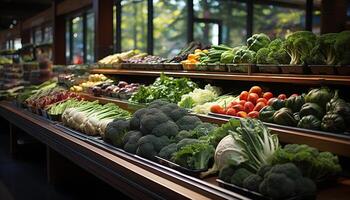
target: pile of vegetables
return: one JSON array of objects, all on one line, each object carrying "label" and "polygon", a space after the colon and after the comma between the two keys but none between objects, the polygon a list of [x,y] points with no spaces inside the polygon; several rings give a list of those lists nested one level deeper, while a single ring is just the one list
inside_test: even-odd
[{"label": "pile of vegetables", "polygon": [[130,51],[119,53],[115,53],[117,54],[110,55],[98,61],[98,64],[103,66],[104,67],[108,67],[109,65],[120,66],[121,64],[122,63],[132,57],[138,53],[136,50],[130,50]]},{"label": "pile of vegetables", "polygon": [[196,88],[191,92],[187,94],[182,95],[181,99],[178,104],[180,107],[187,108],[193,108],[194,106],[201,105],[208,102],[212,101],[218,97],[221,93],[221,92],[220,88],[218,88],[209,84],[205,86],[204,89]]},{"label": "pile of vegetables", "polygon": [[38,85],[33,85],[25,88],[22,92],[18,94],[17,99],[17,101],[21,102],[25,102],[28,98],[38,93],[42,93],[44,91],[48,90],[57,86],[57,82],[52,80],[50,80]]},{"label": "pile of vegetables", "polygon": [[321,88],[316,88],[311,90],[305,95],[293,95],[286,99],[276,99],[272,101],[259,112],[259,119],[265,122],[275,123],[277,124],[289,126],[295,126],[302,128],[316,130],[321,130],[330,132],[341,133],[349,130],[350,114],[350,104],[339,97],[338,92],[325,87]]},{"label": "pile of vegetables", "polygon": [[77,92],[82,92],[87,90],[88,88],[105,83],[112,83],[113,81],[107,78],[105,75],[101,74],[92,74],[88,76],[88,80],[79,84],[80,85],[75,85],[71,87],[70,86],[70,91]]},{"label": "pile of vegetables", "polygon": [[79,107],[85,103],[85,101],[81,101],[77,99],[73,98],[74,99],[69,99],[59,102],[55,103],[50,105],[47,109],[48,114],[53,115],[62,115],[65,110],[69,108]]},{"label": "pile of vegetables", "polygon": [[131,96],[130,101],[136,103],[149,103],[153,101],[158,99],[162,99],[172,103],[176,103],[180,101],[182,96],[183,95],[193,91],[198,86],[193,82],[186,78],[177,78],[169,77],[163,74],[162,73],[158,79],[152,84],[148,86],[140,86],[139,90]]},{"label": "pile of vegetables", "polygon": [[65,110],[62,115],[62,121],[65,125],[74,129],[82,132],[88,135],[99,135],[104,136],[107,124],[116,119],[126,119],[130,117],[130,113],[120,108],[116,105],[112,103],[104,104],[106,105],[100,105],[97,101],[91,102],[86,101],[79,103],[78,107],[70,107]]},{"label": "pile of vegetables", "polygon": [[128,84],[128,83],[124,81],[120,81],[117,83],[113,83],[109,82],[100,84],[89,88],[89,93],[91,93],[95,96],[108,96],[116,98],[125,99],[125,100],[129,99],[132,95],[134,93],[139,89],[140,85],[141,84],[135,83]]},{"label": "pile of vegetables", "polygon": [[107,125],[104,137],[105,141],[130,153],[136,154],[147,159],[154,160],[157,155],[177,163],[182,166],[192,169],[203,169],[207,168],[209,160],[214,156],[214,147],[207,143],[198,141],[198,138],[205,136],[217,126],[206,123],[202,123],[198,117],[189,115],[185,109],[179,107],[173,103],[169,103],[159,100],[151,102],[148,107],[137,110],[129,120],[114,120]]},{"label": "pile of vegetables", "polygon": [[192,108],[191,111],[198,114],[207,114],[209,113],[212,106],[214,105],[218,105],[221,107],[226,107],[230,102],[235,101],[239,98],[231,95],[223,95],[214,99],[213,101],[205,103],[201,105],[197,105]]},{"label": "pile of vegetables", "polygon": [[203,46],[200,42],[193,41],[187,45],[182,49],[180,51],[177,55],[172,58],[169,59],[165,62],[170,63],[178,63],[187,59],[187,61],[189,57],[187,57],[191,54],[195,53],[196,50],[200,50],[204,47]]},{"label": "pile of vegetables", "polygon": [[[270,92],[263,92],[262,88],[258,86],[252,86],[249,91],[242,91],[239,96],[239,100],[235,99],[227,104],[222,106],[217,104],[212,105],[210,109],[211,112],[221,114],[240,117],[244,118],[248,117],[253,118],[258,118],[259,114],[263,107],[276,100],[277,98],[273,98],[273,94]],[[277,97],[283,99],[285,98],[285,94],[281,94]]]}]

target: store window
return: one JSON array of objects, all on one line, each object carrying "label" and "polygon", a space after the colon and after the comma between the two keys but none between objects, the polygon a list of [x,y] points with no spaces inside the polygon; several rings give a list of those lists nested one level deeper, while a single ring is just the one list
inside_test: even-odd
[{"label": "store window", "polygon": [[17,50],[21,48],[22,48],[21,38],[17,38],[15,39],[14,40],[14,49]]},{"label": "store window", "polygon": [[154,26],[153,35],[155,39],[154,42],[154,54],[165,57],[170,56],[170,57],[178,53],[183,46],[187,43],[186,26],[187,28],[187,7],[186,0],[153,0],[154,11],[153,26]]},{"label": "store window", "polygon": [[268,35],[273,38],[278,37],[283,37],[290,32],[292,32],[305,29],[305,10],[303,9],[288,8],[271,5],[261,5],[255,4],[253,12],[253,33],[258,33],[262,32]]},{"label": "store window", "polygon": [[123,51],[125,51],[133,49],[137,49],[146,52],[147,48],[147,12],[148,14],[147,7],[147,0],[123,0],[121,3],[121,8],[122,12],[121,19],[121,31],[122,42],[121,46]]},{"label": "store window", "polygon": [[91,13],[87,13],[86,18],[86,63],[90,63],[94,62],[94,38],[95,36],[94,27],[95,22],[94,21],[94,13],[90,12]]},{"label": "store window", "polygon": [[52,27],[50,24],[48,27],[47,25],[44,29],[44,42],[49,43],[53,42],[52,41]]},{"label": "store window", "polygon": [[71,57],[73,65],[74,64],[81,64],[84,62],[83,58],[84,54],[83,47],[84,47],[83,34],[83,17],[79,16],[72,19],[72,44],[71,42],[72,48],[71,46],[72,53]]},{"label": "store window", "polygon": [[43,40],[42,36],[43,38],[43,36],[41,27],[37,27],[34,31],[34,43],[37,44],[41,44]]},{"label": "store window", "polygon": [[194,38],[198,40],[202,41],[206,43],[211,42],[216,42],[212,44],[216,44],[220,42],[231,46],[235,46],[240,45],[245,43],[246,33],[246,20],[247,16],[246,7],[246,3],[240,1],[226,0],[228,1],[212,0],[193,0],[194,8],[193,6],[195,18],[194,21]]},{"label": "store window", "polygon": [[91,63],[95,61],[94,50],[94,39],[95,35],[94,30],[95,30],[94,23],[94,14],[91,10],[78,14],[73,17],[67,18],[66,25],[66,57],[67,63],[76,64]]}]

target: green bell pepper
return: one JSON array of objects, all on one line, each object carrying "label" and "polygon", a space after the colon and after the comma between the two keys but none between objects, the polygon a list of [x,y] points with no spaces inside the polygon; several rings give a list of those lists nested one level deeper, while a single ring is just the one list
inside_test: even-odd
[{"label": "green bell pepper", "polygon": [[321,122],[318,118],[313,115],[309,115],[302,117],[302,118],[299,122],[297,126],[300,128],[302,128],[314,130],[319,130],[321,126]]},{"label": "green bell pepper", "polygon": [[323,117],[321,125],[321,129],[325,131],[336,132],[343,132],[346,130],[346,126],[344,118],[340,115],[335,113],[329,112]]},{"label": "green bell pepper", "polygon": [[323,119],[322,118],[325,114],[323,109],[317,104],[315,103],[305,103],[301,108],[300,112],[300,116],[301,118],[308,115],[313,115],[319,119]]},{"label": "green bell pepper", "polygon": [[282,108],[280,109],[274,113],[273,118],[273,119],[276,124],[290,126],[294,126],[298,123],[297,122],[294,117],[292,111],[288,108]]},{"label": "green bell pepper", "polygon": [[266,106],[262,108],[259,113],[259,119],[264,122],[267,122],[272,123],[274,121],[273,118],[274,113],[276,112],[272,106]]},{"label": "green bell pepper", "polygon": [[285,105],[286,107],[291,109],[294,112],[299,112],[303,104],[305,103],[304,98],[301,94],[300,96],[293,96],[289,97],[286,101],[285,99]]},{"label": "green bell pepper", "polygon": [[285,107],[285,101],[277,98],[273,100],[271,104],[272,107],[276,110],[278,110],[284,107]]}]

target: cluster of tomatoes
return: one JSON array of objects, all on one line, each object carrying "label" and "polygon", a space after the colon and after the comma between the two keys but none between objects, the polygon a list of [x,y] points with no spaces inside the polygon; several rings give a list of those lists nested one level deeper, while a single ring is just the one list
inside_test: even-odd
[{"label": "cluster of tomatoes", "polygon": [[[239,96],[239,100],[233,101],[230,103],[225,107],[221,107],[220,105],[213,105],[211,108],[211,112],[220,114],[224,114],[232,116],[242,117],[244,118],[248,117],[253,118],[258,118],[259,116],[259,111],[264,107],[267,105],[271,105],[272,100],[274,100],[273,95],[271,92],[263,92],[260,86],[254,86],[248,91],[242,91],[240,95]],[[286,95],[284,94],[280,94],[277,98],[282,100],[286,99]]]}]

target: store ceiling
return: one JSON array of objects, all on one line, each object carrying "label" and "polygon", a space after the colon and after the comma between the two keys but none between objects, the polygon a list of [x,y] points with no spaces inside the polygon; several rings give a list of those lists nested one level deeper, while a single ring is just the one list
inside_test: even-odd
[{"label": "store ceiling", "polygon": [[34,15],[50,7],[52,3],[52,0],[0,0],[0,30],[8,29],[11,25],[16,23],[21,20],[25,19]]}]

